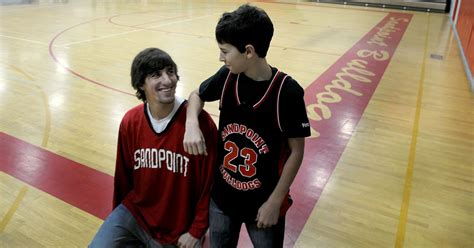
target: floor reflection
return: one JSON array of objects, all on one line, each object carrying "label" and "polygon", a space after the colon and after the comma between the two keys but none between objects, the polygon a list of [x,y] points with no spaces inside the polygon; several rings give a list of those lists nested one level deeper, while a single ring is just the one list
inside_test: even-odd
[{"label": "floor reflection", "polygon": [[38,2],[38,0],[0,0],[0,5],[14,5],[31,4],[37,4]]},{"label": "floor reflection", "polygon": [[47,1],[41,0],[0,0],[0,6],[5,5],[23,5],[34,4],[36,5],[44,3],[49,3],[53,4],[60,3],[67,3],[70,1],[68,0],[45,0]]},{"label": "floor reflection", "polygon": [[317,0],[314,2],[329,3],[334,3],[348,5],[356,5],[370,7],[376,7],[389,8],[409,10],[423,11],[434,12],[444,12],[448,10],[448,6],[450,5],[450,1],[444,0],[395,0],[397,1],[389,0]]}]

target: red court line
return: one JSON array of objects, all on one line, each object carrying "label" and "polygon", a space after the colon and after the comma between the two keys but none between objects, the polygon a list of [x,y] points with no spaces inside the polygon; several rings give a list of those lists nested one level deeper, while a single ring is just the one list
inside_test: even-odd
[{"label": "red court line", "polygon": [[[54,48],[54,44],[57,39],[70,30],[83,25],[100,20],[105,18],[97,18],[74,25],[65,29],[61,31],[53,37],[53,39],[49,42],[48,51],[51,57],[55,63],[63,68],[67,71],[76,76],[86,81],[104,88],[117,92],[131,96],[135,96],[135,94],[124,91],[117,88],[112,87],[107,84],[93,79],[86,76],[81,73],[74,70],[60,60],[56,55]],[[129,26],[132,28],[137,29],[141,29],[145,30],[146,29]],[[217,115],[210,113],[211,116],[218,117]],[[109,20],[110,21],[113,17],[110,17]],[[139,13],[146,13],[144,12],[136,12]],[[120,25],[115,23],[114,23],[116,25]]]},{"label": "red court line", "polygon": [[103,219],[108,215],[111,210],[112,204],[113,182],[113,177],[109,175],[73,161],[26,142],[4,133],[0,131],[0,170],[32,186],[50,194],[84,211]]},{"label": "red court line", "polygon": [[48,50],[51,57],[55,62],[55,63],[59,65],[69,72],[78,77],[89,82],[108,89],[128,95],[134,96],[134,94],[117,89],[106,84],[92,79],[85,76],[75,71],[68,66],[66,65],[57,58],[53,48],[56,40],[57,39],[64,33],[74,28],[82,25],[88,23],[94,22],[98,20],[105,19],[103,18],[96,18],[98,19],[94,19],[75,25],[63,30],[57,34],[53,38],[49,43]]}]

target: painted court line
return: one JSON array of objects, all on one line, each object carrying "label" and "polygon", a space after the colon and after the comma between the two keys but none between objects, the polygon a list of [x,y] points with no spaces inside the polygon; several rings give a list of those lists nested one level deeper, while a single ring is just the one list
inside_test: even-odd
[{"label": "painted court line", "polygon": [[305,100],[312,129],[312,138],[306,139],[305,154],[312,154],[312,156],[305,156],[302,166],[292,188],[295,201],[294,205],[288,214],[287,222],[295,236],[299,235],[305,223],[343,152],[385,71],[412,17],[412,14],[390,13],[380,22],[309,86],[305,90]]},{"label": "painted court line", "polygon": [[73,45],[99,40],[117,36],[119,36],[127,34],[151,29],[156,28],[167,26],[174,24],[186,22],[199,19],[205,18],[207,17],[217,15],[215,14],[209,14],[207,15],[201,16],[184,19],[177,21],[160,24],[151,27],[147,29],[136,29],[128,31],[117,33],[89,39],[69,43],[60,45],[59,47],[67,47]]},{"label": "painted court line", "polygon": [[28,189],[27,186],[23,186],[20,191],[14,202],[0,223],[0,233],[4,231],[9,222],[18,208]]},{"label": "painted court line", "polygon": [[0,131],[0,170],[30,185],[54,196],[61,200],[82,210],[103,219],[107,216],[111,209],[112,205],[113,177],[109,175],[73,161],[26,142],[4,133]]},{"label": "painted court line", "polygon": [[[390,13],[382,20],[341,57],[305,90],[305,99],[312,128],[313,137],[306,139],[306,155],[291,192],[295,202],[288,212],[285,246],[293,246],[344,150],[387,67],[412,17],[412,14]],[[90,168],[0,132],[0,169],[5,172],[66,202],[98,217],[105,218],[110,211],[113,187],[113,177]],[[54,40],[50,44],[50,51]]]},{"label": "painted court line", "polygon": [[4,35],[0,34],[0,37],[2,37],[16,40],[23,41],[25,42],[38,44],[47,46],[49,44],[47,43],[46,43],[38,41],[27,39],[19,38],[17,37]]},{"label": "painted court line", "polygon": [[[93,79],[89,78],[74,70],[60,60],[56,55],[54,51],[53,47],[65,47],[76,44],[98,40],[112,37],[131,33],[140,31],[149,30],[147,29],[140,29],[134,28],[133,30],[119,33],[112,34],[100,37],[88,39],[61,45],[54,45],[57,39],[70,30],[80,26],[100,20],[105,18],[97,18],[85,22],[74,25],[63,30],[57,34],[52,39],[49,44],[49,53],[55,63],[62,67],[69,72],[78,77],[84,80],[110,90],[128,95],[135,96],[135,94],[130,93],[110,86],[106,84]],[[200,19],[215,15],[216,14],[209,14],[207,15],[199,16],[173,22],[164,23],[150,27],[150,29],[160,27],[166,26],[174,24],[179,23]]]},{"label": "painted court line", "polygon": [[48,142],[50,133],[51,123],[51,113],[50,111],[48,97],[41,86],[36,84],[35,81],[36,81],[31,75],[20,68],[16,66],[4,63],[2,63],[9,67],[14,71],[21,75],[28,80],[28,83],[30,83],[36,88],[37,88],[41,95],[45,113],[45,124],[43,138],[42,143],[42,147],[47,147]]},{"label": "painted court line", "polygon": [[424,49],[424,57],[421,69],[421,74],[419,82],[416,107],[415,120],[413,126],[412,136],[406,174],[405,178],[403,198],[400,210],[400,216],[396,239],[395,247],[399,248],[403,247],[405,238],[406,229],[406,225],[408,218],[408,211],[411,193],[411,187],[413,176],[416,153],[417,141],[419,130],[419,124],[421,112],[421,104],[423,96],[424,89],[423,85],[425,78],[426,59],[428,56],[428,43],[430,20],[430,15],[428,15],[427,28],[427,32],[425,36]]}]

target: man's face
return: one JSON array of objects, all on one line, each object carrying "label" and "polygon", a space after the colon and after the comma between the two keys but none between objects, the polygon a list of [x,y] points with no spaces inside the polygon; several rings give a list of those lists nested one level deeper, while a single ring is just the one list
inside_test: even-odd
[{"label": "man's face", "polygon": [[245,54],[245,51],[244,53],[240,53],[238,49],[234,46],[230,44],[226,43],[218,43],[219,49],[220,49],[220,53],[219,60],[223,62],[224,62],[227,67],[232,73],[237,74],[243,72],[247,69],[247,58]]},{"label": "man's face", "polygon": [[141,88],[145,93],[147,101],[151,104],[169,104],[174,102],[175,97],[175,93],[178,80],[176,73],[172,67],[168,67],[161,70],[155,74],[147,76],[144,84]]}]

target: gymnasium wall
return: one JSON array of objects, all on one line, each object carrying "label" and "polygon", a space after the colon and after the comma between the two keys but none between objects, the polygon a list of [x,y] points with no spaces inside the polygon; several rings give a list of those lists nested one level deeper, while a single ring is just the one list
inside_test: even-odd
[{"label": "gymnasium wall", "polygon": [[456,0],[458,1],[453,1],[453,5],[451,9],[451,18],[455,32],[457,35],[459,45],[462,53],[467,75],[471,83],[471,89],[474,89],[474,82],[473,78],[474,66],[474,0]]}]

